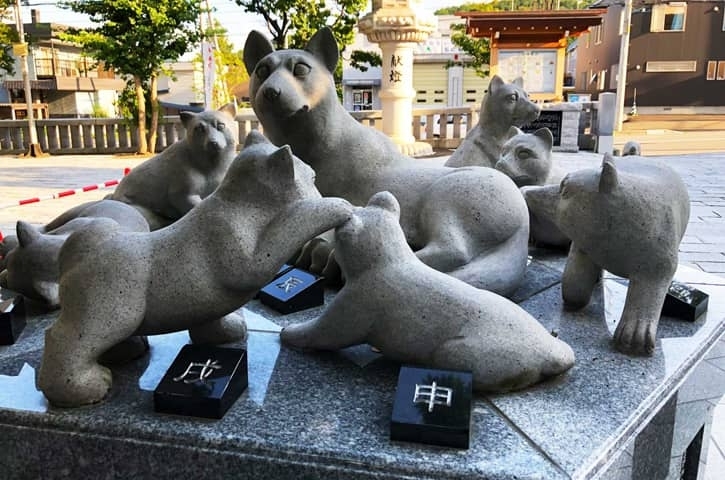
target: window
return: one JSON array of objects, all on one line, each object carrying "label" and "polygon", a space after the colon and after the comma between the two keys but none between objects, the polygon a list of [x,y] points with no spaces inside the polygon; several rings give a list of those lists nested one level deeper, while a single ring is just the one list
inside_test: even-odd
[{"label": "window", "polygon": [[580,80],[581,86],[577,88],[580,88],[586,90],[588,86],[587,81],[587,72],[582,72],[580,75]]},{"label": "window", "polygon": [[591,34],[593,37],[595,46],[596,45],[601,44],[603,40],[603,24],[601,24],[591,28]]},{"label": "window", "polygon": [[714,80],[716,79],[717,61],[708,61],[707,63],[706,76],[706,80]]},{"label": "window", "polygon": [[697,62],[693,60],[691,61],[649,61],[645,63],[645,72],[695,72]]},{"label": "window", "polygon": [[606,86],[605,80],[606,76],[606,70],[602,70],[601,72],[600,70],[597,80],[597,89],[600,91],[605,90]]},{"label": "window", "polygon": [[719,61],[718,64],[717,71],[717,75],[716,79],[719,80],[725,80],[725,61]]},{"label": "window", "polygon": [[652,13],[650,29],[653,32],[676,31],[685,31],[686,9],[687,5],[683,2],[673,2],[668,4],[658,4],[652,6]]}]

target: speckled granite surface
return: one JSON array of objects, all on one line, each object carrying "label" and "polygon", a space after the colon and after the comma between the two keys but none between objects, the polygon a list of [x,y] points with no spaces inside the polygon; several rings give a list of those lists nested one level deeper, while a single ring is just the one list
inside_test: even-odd
[{"label": "speckled granite surface", "polygon": [[[110,397],[103,404],[77,409],[50,408],[33,384],[42,349],[42,330],[50,324],[54,314],[34,315],[16,344],[0,350],[0,478],[169,478],[184,475],[190,478],[329,478],[338,479],[396,478],[505,479],[612,478],[609,474],[631,458],[633,440],[673,396],[686,377],[725,328],[725,279],[682,268],[677,278],[694,284],[711,295],[708,313],[693,324],[665,318],[660,323],[657,352],[650,358],[629,357],[611,350],[609,340],[622,306],[626,288],[619,279],[607,275],[592,304],[581,312],[563,312],[556,272],[563,268],[563,255],[536,251],[526,283],[516,294],[520,304],[574,348],[578,362],[566,376],[520,393],[475,397],[471,449],[460,450],[389,441],[389,423],[399,367],[362,345],[339,352],[302,353],[279,346],[279,327],[318,315],[322,307],[282,317],[254,301],[243,309],[249,326],[249,388],[220,421],[157,414],[153,412],[152,391],[181,346],[189,340],[186,332],[150,338],[150,355],[114,370],[114,384]],[[697,383],[686,394],[698,396]]]}]

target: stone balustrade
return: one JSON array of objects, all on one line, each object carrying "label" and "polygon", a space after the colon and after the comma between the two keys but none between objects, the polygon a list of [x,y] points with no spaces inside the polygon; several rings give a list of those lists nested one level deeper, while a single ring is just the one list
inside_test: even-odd
[{"label": "stone balustrade", "polygon": [[[36,119],[38,139],[43,151],[52,154],[84,154],[129,153],[137,151],[138,143],[135,124],[121,118],[94,118],[84,119],[73,118],[69,119]],[[431,144],[432,148],[453,149],[459,145],[471,126],[478,122],[478,105],[467,107],[418,108],[413,110],[413,135],[417,140]],[[29,135],[27,122],[23,120],[0,120],[0,154],[18,154],[26,152]],[[161,151],[184,135],[184,129],[178,116],[166,116],[161,119],[157,132],[156,151]],[[252,109],[244,109],[236,116],[240,146],[251,129],[263,130]],[[361,123],[382,131],[382,110],[349,112]],[[580,129],[578,125],[564,123],[562,127],[563,138],[575,138]],[[596,102],[592,102],[592,110],[596,110]]]}]

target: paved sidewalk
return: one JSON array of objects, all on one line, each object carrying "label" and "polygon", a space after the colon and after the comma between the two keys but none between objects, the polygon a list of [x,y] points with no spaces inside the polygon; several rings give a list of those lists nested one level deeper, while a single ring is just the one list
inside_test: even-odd
[{"label": "paved sidewalk", "polygon": [[[646,155],[656,153],[663,144],[663,139],[668,139],[669,152],[685,150],[697,151],[691,142],[699,143],[697,135],[708,141],[699,145],[703,150],[721,152],[658,156],[682,176],[688,186],[691,202],[691,216],[687,231],[680,248],[680,262],[710,273],[725,275],[725,131],[714,132],[652,133],[645,131],[616,136],[615,147],[638,134]],[[7,206],[24,199],[49,196],[62,191],[79,188],[121,178],[125,168],[132,168],[147,157],[103,155],[82,156],[55,156],[38,159],[0,156],[0,231],[5,235],[14,233],[15,222],[20,219],[36,224],[46,223],[62,212],[82,202],[99,199],[109,193],[111,189],[80,193],[60,199],[51,199],[21,206]],[[725,471],[725,398],[710,400],[715,410],[715,418],[712,429],[712,440],[709,447],[705,480],[721,480]],[[555,158],[567,169],[598,165],[602,157],[585,151],[577,154],[555,154]],[[721,339],[715,346],[706,360],[721,374],[719,378],[725,379],[725,339]],[[440,158],[428,161],[440,162]]]}]

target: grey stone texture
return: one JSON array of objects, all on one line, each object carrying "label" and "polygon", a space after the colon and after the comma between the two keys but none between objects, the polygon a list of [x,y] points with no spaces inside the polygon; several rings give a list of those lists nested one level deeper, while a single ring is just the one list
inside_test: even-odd
[{"label": "grey stone texture", "polygon": [[185,111],[180,114],[182,123],[186,131],[186,137],[176,142],[157,155],[134,168],[128,175],[123,178],[114,192],[108,198],[120,201],[134,206],[145,216],[152,231],[167,226],[183,216],[204,198],[213,192],[222,180],[236,154],[237,140],[235,121],[236,109],[234,104],[226,104],[218,110],[209,110],[198,113]]},{"label": "grey stone texture", "polygon": [[478,123],[468,133],[460,145],[452,154],[445,165],[451,167],[476,166],[493,167],[499,159],[503,145],[513,132],[512,127],[520,127],[536,119],[540,111],[540,107],[529,99],[527,94],[523,89],[523,80],[518,78],[511,83],[506,83],[499,75],[494,75],[491,80],[488,89],[482,101]]},{"label": "grey stone texture", "polygon": [[16,228],[17,235],[5,239],[3,246],[17,245],[9,251],[5,253],[2,262],[5,269],[0,274],[0,286],[16,291],[32,299],[42,302],[51,308],[57,308],[60,304],[58,293],[59,265],[59,256],[61,248],[68,236],[87,227],[94,219],[105,218],[115,221],[121,230],[132,232],[149,232],[148,222],[136,209],[124,203],[113,200],[101,200],[84,203],[65,212],[44,226],[37,228],[26,222],[18,221]]},{"label": "grey stone texture", "polygon": [[344,287],[318,319],[284,328],[281,334],[283,344],[306,349],[336,350],[363,343],[370,343],[388,357],[397,361],[435,368],[469,371],[473,373],[473,390],[501,392],[521,389],[548,378],[565,373],[574,363],[574,353],[568,345],[556,338],[529,314],[513,302],[491,292],[478,289],[429,267],[418,259],[408,245],[398,221],[400,213],[398,202],[389,192],[382,192],[372,196],[366,208],[357,208],[350,220],[335,229],[336,257],[346,279]]},{"label": "grey stone texture", "polygon": [[511,293],[520,283],[525,271],[528,235],[528,214],[523,198],[513,182],[500,172],[486,168],[455,169],[423,164],[400,154],[396,145],[378,131],[361,125],[344,110],[337,97],[331,73],[337,63],[338,51],[336,42],[328,29],[322,29],[312,37],[305,50],[276,50],[262,34],[255,32],[249,35],[244,51],[244,60],[249,72],[251,103],[264,128],[265,135],[276,145],[289,144],[296,155],[315,169],[317,187],[323,195],[344,197],[355,205],[365,205],[370,197],[379,191],[390,191],[401,204],[401,223],[407,239],[419,258],[428,265],[477,287],[503,294]]},{"label": "grey stone texture", "polygon": [[223,343],[243,339],[246,333],[244,319],[235,311],[254,296],[292,255],[309,239],[347,220],[351,211],[351,205],[343,199],[321,197],[314,185],[314,171],[291,154],[289,147],[275,148],[259,132],[248,135],[244,149],[233,162],[219,188],[173,225],[150,233],[124,233],[112,220],[100,219],[68,238],[60,254],[60,285],[61,313],[57,321],[46,331],[43,358],[38,377],[38,386],[53,405],[76,406],[97,402],[106,396],[111,385],[111,371],[98,363],[99,355],[133,335],[154,335],[188,329],[194,343]]},{"label": "grey stone texture", "polygon": [[562,295],[568,308],[581,309],[589,303],[594,286],[598,281],[603,269],[630,280],[626,305],[614,336],[615,347],[625,352],[637,354],[652,354],[655,347],[657,327],[664,298],[678,264],[678,248],[688,223],[690,211],[687,187],[676,172],[664,164],[651,159],[632,157],[614,159],[610,154],[605,156],[600,170],[581,170],[568,174],[561,184],[556,219],[557,226],[573,241],[562,281]]}]

